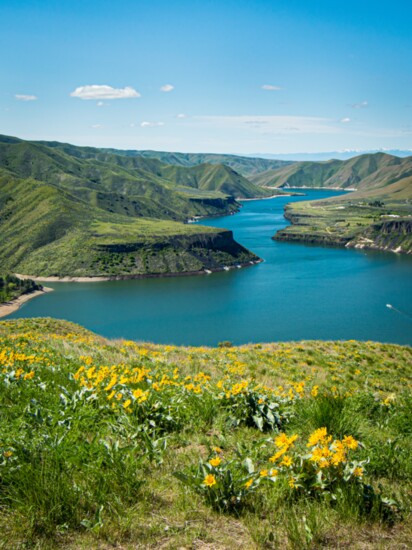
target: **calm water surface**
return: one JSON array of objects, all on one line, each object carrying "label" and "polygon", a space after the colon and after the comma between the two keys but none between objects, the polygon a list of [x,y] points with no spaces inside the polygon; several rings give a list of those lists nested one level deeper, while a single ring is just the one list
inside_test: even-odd
[{"label": "calm water surface", "polygon": [[[286,202],[332,196],[340,193],[329,191],[308,191],[306,197],[287,197],[245,202],[240,214],[201,222],[205,224],[232,229],[236,239],[263,259],[264,263],[248,268],[219,273],[213,275],[94,283],[67,283],[47,284],[55,288],[54,292],[29,302],[7,318],[49,316],[73,321],[107,337],[117,337],[161,343],[200,345],[215,345],[220,341],[229,340],[236,344],[284,340],[319,339],[357,339],[412,344],[412,258],[389,253],[316,247],[307,245],[274,242],[270,237],[287,223],[282,215]],[[399,308],[400,312],[386,308],[387,303]]]}]

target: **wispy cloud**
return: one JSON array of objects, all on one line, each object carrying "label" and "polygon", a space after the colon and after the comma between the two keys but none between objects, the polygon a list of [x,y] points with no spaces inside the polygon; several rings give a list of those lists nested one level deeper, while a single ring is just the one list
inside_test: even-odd
[{"label": "wispy cloud", "polygon": [[189,116],[183,113],[178,113],[180,114],[176,115],[176,118],[181,119],[189,118],[187,117]]},{"label": "wispy cloud", "polygon": [[164,126],[164,122],[142,121],[140,125],[142,128],[147,127],[155,127]]},{"label": "wispy cloud", "polygon": [[341,119],[340,122],[343,123],[347,123],[351,122],[351,119],[349,117],[345,117]]},{"label": "wispy cloud", "polygon": [[367,108],[369,104],[367,100],[358,103],[350,104],[351,107],[355,109]]},{"label": "wispy cloud", "polygon": [[277,135],[294,134],[328,134],[341,132],[335,121],[326,118],[303,116],[283,116],[279,115],[257,116],[198,116],[193,118],[197,124],[211,126],[221,129],[229,129],[239,131],[252,131],[256,133],[261,133]]},{"label": "wispy cloud", "polygon": [[99,129],[103,127],[103,125],[101,124],[94,124],[90,126],[92,127],[90,128]]},{"label": "wispy cloud", "polygon": [[283,89],[279,86],[267,84],[265,84],[260,87],[264,90],[271,91],[278,91]]},{"label": "wispy cloud", "polygon": [[106,85],[86,85],[76,88],[70,95],[70,96],[79,98],[85,100],[119,99],[138,98],[141,94],[131,87],[120,88],[116,88]]},{"label": "wispy cloud", "polygon": [[15,94],[15,98],[18,100],[23,101],[34,101],[38,99],[38,97],[34,95],[19,94]]},{"label": "wispy cloud", "polygon": [[171,92],[174,88],[174,86],[170,84],[165,84],[167,85],[163,85],[160,89],[160,91],[165,92]]}]

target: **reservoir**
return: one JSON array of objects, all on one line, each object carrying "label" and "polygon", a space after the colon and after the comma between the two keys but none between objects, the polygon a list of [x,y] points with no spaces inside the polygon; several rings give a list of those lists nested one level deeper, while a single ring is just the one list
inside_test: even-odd
[{"label": "reservoir", "polygon": [[214,345],[226,340],[238,344],[275,341],[321,339],[326,340],[359,339],[412,345],[412,258],[393,253],[333,248],[275,241],[271,239],[275,232],[288,224],[283,215],[284,206],[289,202],[330,197],[342,193],[334,191],[305,190],[306,196],[277,198],[244,202],[241,211],[235,215],[200,222],[234,231],[234,238],[265,261],[258,265],[209,275],[91,283],[46,283],[56,291],[29,302],[5,319],[46,316],[73,321],[103,336],[178,345]]}]

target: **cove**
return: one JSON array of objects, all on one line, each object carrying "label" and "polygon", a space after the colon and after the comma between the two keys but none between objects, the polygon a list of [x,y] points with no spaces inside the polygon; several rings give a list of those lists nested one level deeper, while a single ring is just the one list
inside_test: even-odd
[{"label": "cove", "polygon": [[[358,339],[412,345],[412,258],[392,253],[342,249],[273,241],[272,237],[277,230],[286,226],[287,222],[283,216],[283,207],[289,202],[335,196],[342,192],[305,189],[305,196],[277,198],[244,202],[239,214],[216,219],[202,220],[201,224],[231,229],[236,240],[260,256],[265,262],[247,268],[201,276],[91,283],[48,283],[55,291],[25,304],[22,308],[5,319],[46,316],[73,321],[103,336],[178,345],[214,345],[226,339],[236,344],[278,341],[320,339],[327,340]],[[396,311],[385,307],[388,303],[400,310]]]}]

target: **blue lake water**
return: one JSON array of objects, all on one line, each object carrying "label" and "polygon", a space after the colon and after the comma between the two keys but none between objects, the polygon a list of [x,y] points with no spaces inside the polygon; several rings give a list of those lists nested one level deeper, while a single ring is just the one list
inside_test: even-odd
[{"label": "blue lake water", "polygon": [[[305,197],[286,197],[245,202],[239,214],[201,222],[205,224],[231,229],[238,241],[264,259],[263,263],[252,267],[204,276],[199,276],[92,283],[48,283],[56,291],[26,303],[19,311],[6,318],[47,316],[74,321],[104,336],[162,343],[197,345],[215,345],[223,339],[238,343],[318,339],[353,339],[412,344],[412,258],[390,253],[332,248],[277,242],[271,239],[276,230],[288,225],[282,214],[285,204],[294,201],[328,197],[341,193],[330,191],[308,190]],[[389,303],[400,310],[396,311],[385,306]]]}]

